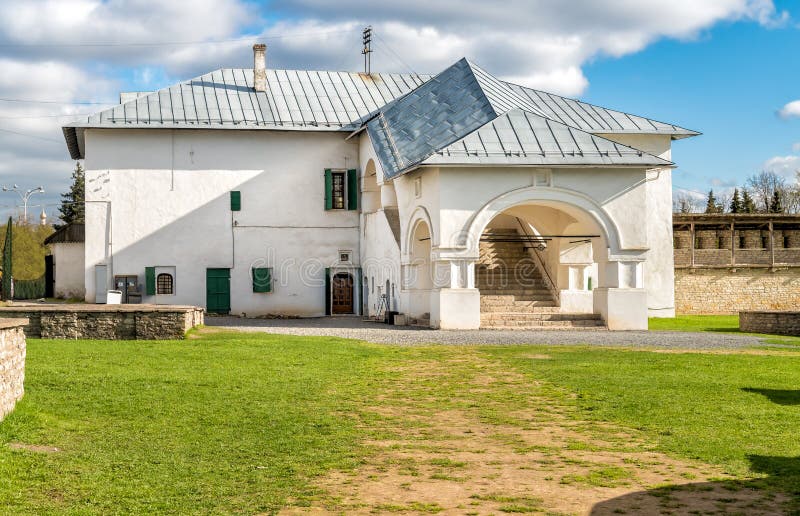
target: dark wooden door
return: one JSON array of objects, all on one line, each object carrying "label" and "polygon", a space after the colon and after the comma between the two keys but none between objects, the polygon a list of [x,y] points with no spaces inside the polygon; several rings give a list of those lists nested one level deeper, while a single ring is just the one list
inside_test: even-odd
[{"label": "dark wooden door", "polygon": [[353,279],[351,274],[347,273],[338,273],[334,275],[332,283],[332,314],[353,314]]},{"label": "dark wooden door", "polygon": [[45,297],[50,298],[54,297],[55,275],[55,264],[53,255],[45,255]]},{"label": "dark wooden door", "polygon": [[206,281],[207,285],[207,312],[216,313],[226,314],[230,312],[230,269],[222,268],[208,268]]}]

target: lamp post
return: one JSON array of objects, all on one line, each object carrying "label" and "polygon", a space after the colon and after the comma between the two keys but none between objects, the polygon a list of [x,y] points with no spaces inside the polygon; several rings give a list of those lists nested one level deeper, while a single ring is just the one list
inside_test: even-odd
[{"label": "lamp post", "polygon": [[18,185],[14,184],[11,188],[5,186],[1,187],[3,192],[13,192],[17,193],[20,197],[23,203],[24,217],[23,219],[26,224],[27,222],[27,210],[29,198],[36,193],[44,193],[44,188],[41,186],[24,191],[19,189]]}]

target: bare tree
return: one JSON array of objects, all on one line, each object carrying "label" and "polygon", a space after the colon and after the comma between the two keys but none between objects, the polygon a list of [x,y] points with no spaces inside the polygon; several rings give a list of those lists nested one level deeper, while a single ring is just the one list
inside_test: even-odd
[{"label": "bare tree", "polygon": [[785,178],[773,171],[763,171],[747,178],[747,187],[754,199],[757,208],[759,212],[769,212],[771,203],[775,196],[777,190],[779,198],[786,199],[787,187]]},{"label": "bare tree", "polygon": [[700,204],[696,198],[684,192],[681,192],[676,195],[673,201],[673,211],[680,213],[695,213],[699,212],[701,207]]},{"label": "bare tree", "polygon": [[786,213],[800,213],[800,169],[796,173],[796,178],[794,184],[787,187],[787,191],[783,197],[784,208]]}]

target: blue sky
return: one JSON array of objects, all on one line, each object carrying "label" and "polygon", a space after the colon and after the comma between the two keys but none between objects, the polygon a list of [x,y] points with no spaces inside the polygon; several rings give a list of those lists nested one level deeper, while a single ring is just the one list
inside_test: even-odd
[{"label": "blue sky", "polygon": [[[387,0],[366,4],[361,0],[282,0],[278,1],[224,0],[169,1],[151,0],[0,0],[0,141],[0,184],[43,185],[48,194],[33,198],[51,217],[56,211],[60,193],[67,189],[72,167],[59,127],[78,115],[104,107],[75,104],[81,101],[115,101],[120,91],[152,90],[222,67],[250,66],[254,41],[267,42],[270,68],[361,69],[360,30],[369,23],[376,32],[373,70],[435,73],[465,55],[501,78],[702,131],[701,137],[674,142],[675,186],[702,194],[712,187],[722,195],[760,169],[773,169],[794,182],[795,169],[800,169],[800,67],[795,56],[800,45],[800,5],[792,0],[505,0],[502,9],[484,0]],[[17,211],[18,200],[9,194],[0,194],[0,216]],[[40,102],[8,102],[1,99],[32,100]]]},{"label": "blue sky", "polygon": [[[691,41],[663,40],[635,54],[616,59],[599,59],[583,68],[591,84],[582,97],[589,101],[678,124],[704,133],[699,137],[673,142],[673,158],[680,165],[674,176],[674,186],[706,192],[711,187],[719,189],[743,184],[746,177],[761,170],[770,158],[800,155],[792,146],[800,141],[800,119],[783,119],[776,114],[787,103],[800,97],[800,64],[797,60],[797,52],[800,47],[800,31],[795,24],[769,29],[750,23],[722,23]],[[800,7],[785,2],[795,20],[800,20]]]}]

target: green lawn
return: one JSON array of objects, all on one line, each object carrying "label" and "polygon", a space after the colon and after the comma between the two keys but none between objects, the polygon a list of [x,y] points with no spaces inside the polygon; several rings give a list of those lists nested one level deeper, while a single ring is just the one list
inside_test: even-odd
[{"label": "green lawn", "polygon": [[[673,318],[649,318],[649,330],[668,331],[705,332],[739,333],[739,315],[680,315]],[[800,337],[759,334],[751,334],[766,338],[765,342],[769,344],[794,345],[800,346]]]},{"label": "green lawn", "polygon": [[[194,339],[161,342],[29,341],[25,398],[0,426],[0,512],[5,514],[206,513],[273,513],[289,499],[300,505],[315,498],[314,478],[330,469],[352,469],[366,457],[362,439],[375,437],[380,420],[370,429],[365,410],[383,404],[388,386],[428,410],[438,404],[484,409],[484,421],[513,422],[518,411],[543,396],[554,406],[572,407],[571,417],[612,422],[636,430],[667,454],[721,465],[736,477],[766,476],[765,487],[800,493],[800,355],[791,353],[729,354],[663,353],[586,348],[526,346],[463,348],[442,346],[409,348],[376,345],[331,338],[309,338],[232,333],[205,333]],[[516,371],[531,379],[526,391],[500,384],[480,384],[484,392],[468,400],[457,391],[467,377],[484,375],[488,363],[498,371]],[[399,373],[427,360],[448,373],[417,378]],[[12,448],[8,443],[57,447],[60,451],[46,452]]]},{"label": "green lawn", "polygon": [[304,479],[326,469],[352,466],[357,457],[357,429],[343,413],[351,409],[358,394],[366,390],[372,376],[377,349],[337,339],[308,339],[241,334],[218,334],[176,342],[29,341],[25,398],[0,426],[0,442],[52,446],[64,450],[56,453],[40,453],[0,447],[0,511],[7,513],[56,513],[68,508],[82,513],[216,513],[274,511],[286,498],[310,495]]}]

